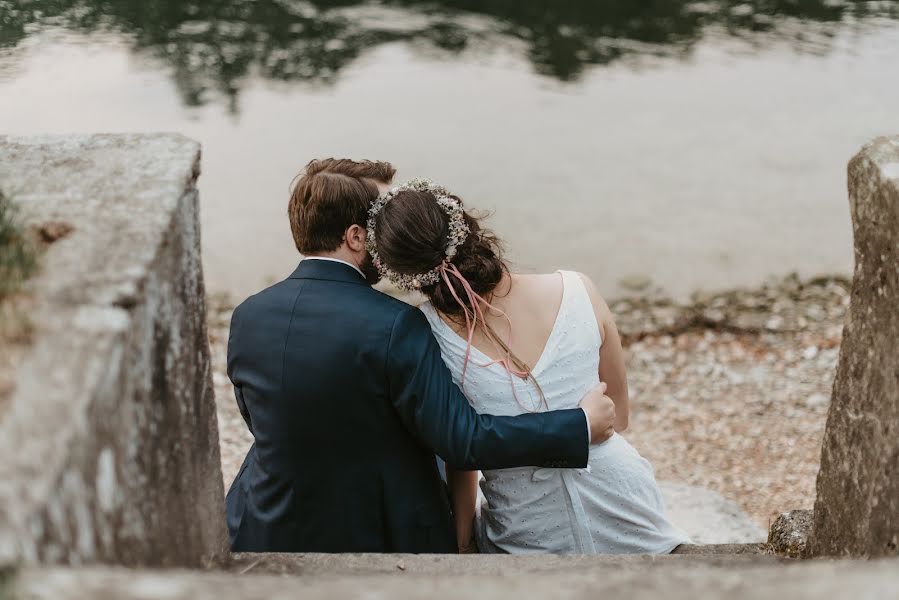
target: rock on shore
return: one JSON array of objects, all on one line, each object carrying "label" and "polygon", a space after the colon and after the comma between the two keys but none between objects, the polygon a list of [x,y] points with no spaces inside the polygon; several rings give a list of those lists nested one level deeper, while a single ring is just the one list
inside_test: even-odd
[{"label": "rock on shore", "polygon": [[822,450],[813,525],[808,544],[808,555],[866,557],[899,556],[899,394],[899,258],[899,136],[878,138],[867,145],[849,162],[848,172],[850,205],[853,225],[855,264],[851,300]]}]

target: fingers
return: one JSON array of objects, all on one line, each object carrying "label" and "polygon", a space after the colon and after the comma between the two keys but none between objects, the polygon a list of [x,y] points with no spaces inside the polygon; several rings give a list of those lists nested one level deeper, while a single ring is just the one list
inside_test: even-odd
[{"label": "fingers", "polygon": [[607,396],[601,395],[597,397],[592,396],[584,401],[588,406],[587,410],[590,423],[590,428],[592,435],[592,443],[600,443],[607,440],[614,432],[614,425],[616,414],[614,402]]},{"label": "fingers", "polygon": [[602,403],[607,387],[607,386],[604,382],[600,382],[597,386],[588,391],[586,395],[582,399],[580,405],[583,406],[593,403]]},{"label": "fingers", "polygon": [[614,427],[608,427],[601,432],[593,441],[594,444],[599,444],[605,442],[613,436],[615,432]]}]

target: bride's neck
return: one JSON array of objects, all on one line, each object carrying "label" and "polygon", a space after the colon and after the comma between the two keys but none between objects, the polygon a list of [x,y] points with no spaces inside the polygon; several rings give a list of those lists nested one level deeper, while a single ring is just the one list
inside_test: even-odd
[{"label": "bride's neck", "polygon": [[[514,283],[515,275],[507,271],[503,271],[500,280],[492,291],[483,294],[483,298],[489,303],[494,304],[497,299],[505,298],[510,293]],[[438,310],[438,312],[443,320],[453,328],[458,333],[465,330],[465,316],[462,314],[448,314]]]},{"label": "bride's neck", "polygon": [[504,298],[510,293],[514,282],[515,275],[507,271],[503,271],[500,281],[488,297],[488,301],[491,301],[491,298]]}]

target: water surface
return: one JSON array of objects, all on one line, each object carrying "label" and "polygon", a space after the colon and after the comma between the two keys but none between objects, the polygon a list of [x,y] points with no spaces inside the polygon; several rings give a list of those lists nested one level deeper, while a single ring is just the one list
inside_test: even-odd
[{"label": "water surface", "polygon": [[852,255],[844,163],[872,136],[899,132],[899,2],[770,1],[457,1],[309,2],[284,0],[152,1],[0,1],[0,132],[16,133],[176,130],[203,142],[202,217],[207,283],[212,290],[244,295],[289,272],[297,260],[285,214],[289,182],[308,159],[332,155],[390,160],[400,168],[399,178],[428,175],[460,194],[470,205],[494,211],[491,223],[505,238],[520,269],[578,269],[592,275],[609,296],[623,292],[622,281],[646,278],[678,296],[695,289],[747,285],[794,270],[806,275],[850,271]]}]

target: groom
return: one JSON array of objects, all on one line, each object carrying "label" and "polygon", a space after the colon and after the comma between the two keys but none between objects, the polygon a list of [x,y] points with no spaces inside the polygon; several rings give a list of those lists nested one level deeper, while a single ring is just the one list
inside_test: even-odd
[{"label": "groom", "polygon": [[455,468],[471,470],[526,466],[583,468],[587,463],[589,442],[601,442],[611,434],[615,408],[599,387],[583,399],[582,408],[514,417],[479,416],[454,384],[423,312],[370,288],[378,278],[365,247],[365,225],[369,205],[392,180],[395,170],[387,163],[328,159],[310,162],[293,189],[289,205],[290,224],[297,247],[306,257],[287,279],[245,300],[233,313],[228,350],[228,369],[241,413],[255,439],[227,496],[227,519],[232,550],[248,552],[367,552],[452,553],[458,550],[446,490],[436,467],[435,453]]}]

